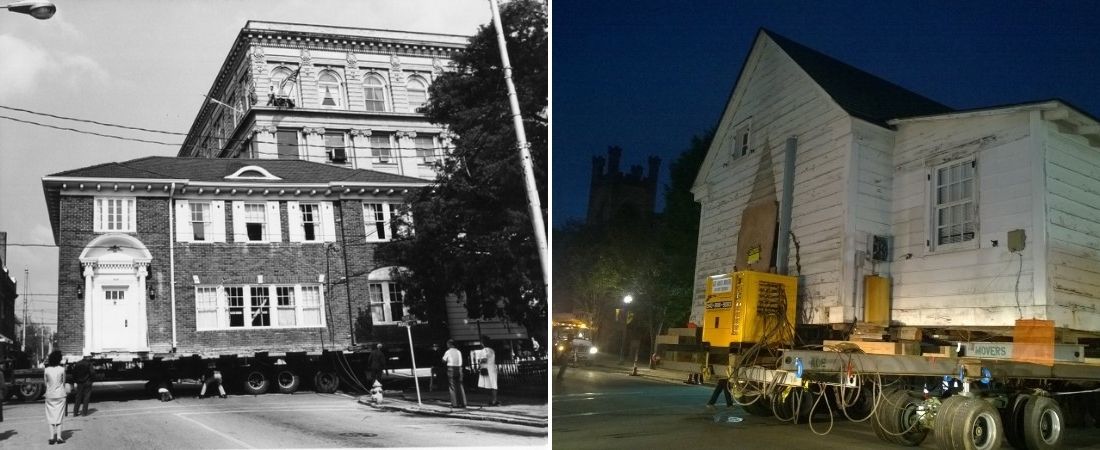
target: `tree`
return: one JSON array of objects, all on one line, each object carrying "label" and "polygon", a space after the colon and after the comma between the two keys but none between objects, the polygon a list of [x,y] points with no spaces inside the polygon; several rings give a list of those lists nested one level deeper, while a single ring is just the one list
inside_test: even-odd
[{"label": "tree", "polygon": [[[455,294],[464,299],[470,318],[502,318],[522,323],[532,332],[545,331],[546,291],[527,205],[523,177],[494,27],[489,24],[480,27],[465,49],[454,55],[452,68],[434,81],[424,112],[432,122],[445,125],[453,135],[454,153],[442,162],[439,176],[429,188],[420,191],[411,198],[412,221],[416,230],[380,248],[381,258],[410,270],[394,276],[406,289],[406,303],[414,313],[437,324],[445,320],[444,297]],[[546,206],[547,162],[548,41],[546,13],[541,2],[530,0],[514,0],[501,7],[501,18],[513,68],[513,77],[530,146],[541,203]]]}]

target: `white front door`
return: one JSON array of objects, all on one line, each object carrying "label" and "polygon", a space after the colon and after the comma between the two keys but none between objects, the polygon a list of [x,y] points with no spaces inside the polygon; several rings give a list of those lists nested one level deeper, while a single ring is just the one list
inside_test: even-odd
[{"label": "white front door", "polygon": [[142,350],[145,346],[145,331],[143,325],[144,321],[139,320],[141,293],[135,279],[133,282],[128,284],[116,284],[99,286],[95,291],[95,295],[93,299],[93,335],[96,342],[95,347],[101,351],[131,351]]}]

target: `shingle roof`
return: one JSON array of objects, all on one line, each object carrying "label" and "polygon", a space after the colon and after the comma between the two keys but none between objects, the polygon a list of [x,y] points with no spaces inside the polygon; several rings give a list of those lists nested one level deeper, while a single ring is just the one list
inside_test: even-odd
[{"label": "shingle roof", "polygon": [[787,54],[848,113],[854,116],[882,126],[890,119],[943,113],[954,111],[949,107],[944,105],[798,43],[767,29],[760,30],[773,40]]},{"label": "shingle roof", "polygon": [[428,184],[425,180],[393,174],[361,169],[351,169],[299,160],[198,158],[168,157],[152,156],[121,162],[114,162],[56,173],[49,177],[106,178],[161,179],[187,179],[193,181],[231,181],[224,178],[247,166],[259,166],[282,180],[260,180],[266,183],[326,183],[335,181]]}]

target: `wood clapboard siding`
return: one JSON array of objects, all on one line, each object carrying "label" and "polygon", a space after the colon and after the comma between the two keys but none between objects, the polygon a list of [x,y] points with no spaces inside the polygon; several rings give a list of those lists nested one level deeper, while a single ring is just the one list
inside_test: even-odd
[{"label": "wood clapboard siding", "polygon": [[[1033,253],[1025,248],[1021,256],[1007,251],[1007,231],[1024,228],[1029,240],[1037,238],[1034,232],[1032,157],[1033,143],[1029,136],[1029,115],[1025,112],[1008,113],[900,124],[896,139],[895,159],[893,228],[895,257],[891,270],[893,283],[892,308],[893,319],[906,325],[927,326],[1012,326],[1017,318],[1046,318],[1045,307],[1036,307],[1033,278]],[[929,251],[925,241],[932,239],[929,172],[938,164],[975,155],[977,162],[978,234],[972,247]],[[991,240],[999,241],[995,248]]]},{"label": "wood clapboard siding", "polygon": [[1060,326],[1081,330],[1100,331],[1100,149],[1090,146],[1083,138],[1062,133],[1054,125],[1046,124],[1047,217],[1048,237],[1047,243],[1049,288],[1048,315]]},{"label": "wood clapboard siding", "polygon": [[[740,230],[741,213],[752,197],[752,190],[764,152],[769,152],[771,165],[762,170],[772,170],[777,202],[781,191],[785,141],[790,136],[798,136],[798,152],[795,171],[792,231],[800,243],[797,258],[801,266],[802,322],[824,323],[828,307],[837,304],[844,200],[844,172],[851,140],[851,120],[801,69],[769,39],[759,39],[719,127],[700,176],[694,189],[702,206],[691,321],[701,323],[707,276],[731,271],[735,262],[737,234]],[[748,119],[750,123],[752,153],[744,157],[730,157],[735,145],[734,130]],[[791,273],[795,271],[796,250],[792,244],[790,260]]]}]

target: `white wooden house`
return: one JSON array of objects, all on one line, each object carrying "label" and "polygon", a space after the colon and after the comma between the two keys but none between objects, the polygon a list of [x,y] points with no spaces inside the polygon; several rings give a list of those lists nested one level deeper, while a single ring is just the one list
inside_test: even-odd
[{"label": "white wooden house", "polygon": [[[732,270],[740,251],[737,244],[744,209],[752,203],[773,200],[782,207],[784,176],[791,178],[789,235],[790,250],[780,265],[799,277],[800,324],[836,324],[865,319],[863,277],[875,274],[891,279],[891,318],[895,324],[928,327],[1007,327],[1020,318],[1051,319],[1060,328],[1100,333],[1100,125],[1094,117],[1060,99],[958,112],[764,29],[760,31],[746,60],[692,191],[702,206],[691,321],[702,323],[705,278]],[[888,251],[873,252],[875,237]],[[793,155],[791,170],[784,171],[788,153]],[[1015,238],[1026,236],[1019,251]]]}]

